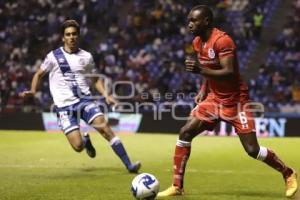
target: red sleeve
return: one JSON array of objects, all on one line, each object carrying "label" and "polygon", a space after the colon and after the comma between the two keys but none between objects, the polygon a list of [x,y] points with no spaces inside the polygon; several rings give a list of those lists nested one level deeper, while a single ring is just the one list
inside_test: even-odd
[{"label": "red sleeve", "polygon": [[193,48],[195,52],[199,52],[200,50],[200,45],[201,41],[200,37],[195,37],[192,43]]},{"label": "red sleeve", "polygon": [[232,39],[227,35],[221,37],[216,41],[215,45],[215,49],[220,59],[221,58],[227,57],[229,56],[233,56],[235,55],[236,47]]},{"label": "red sleeve", "polygon": [[207,82],[206,81],[202,81],[199,92],[205,92],[207,89]]}]

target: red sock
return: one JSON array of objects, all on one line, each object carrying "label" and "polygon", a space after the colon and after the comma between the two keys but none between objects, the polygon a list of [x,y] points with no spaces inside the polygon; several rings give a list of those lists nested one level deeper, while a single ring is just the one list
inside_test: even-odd
[{"label": "red sock", "polygon": [[282,173],[283,177],[285,178],[289,176],[293,173],[292,169],[286,166],[277,156],[273,151],[268,149],[267,151],[267,155],[265,159],[262,161],[264,162],[268,165],[275,169],[276,170]]},{"label": "red sock", "polygon": [[174,158],[173,175],[173,185],[179,187],[179,188],[183,188],[183,182],[185,170],[186,165],[188,161],[190,155],[191,149],[190,143],[189,142],[189,146],[184,146],[184,147],[176,145]]}]

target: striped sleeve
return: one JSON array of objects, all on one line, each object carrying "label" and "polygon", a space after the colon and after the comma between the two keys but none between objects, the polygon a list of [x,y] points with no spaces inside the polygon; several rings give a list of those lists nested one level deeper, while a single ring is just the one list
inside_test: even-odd
[{"label": "striped sleeve", "polygon": [[225,35],[217,40],[215,44],[215,49],[219,57],[220,58],[233,56],[235,55],[236,47],[232,39],[227,35]]}]

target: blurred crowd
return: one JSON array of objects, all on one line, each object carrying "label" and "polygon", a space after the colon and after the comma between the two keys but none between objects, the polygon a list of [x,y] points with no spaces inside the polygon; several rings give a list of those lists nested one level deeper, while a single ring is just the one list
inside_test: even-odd
[{"label": "blurred crowd", "polygon": [[260,68],[258,76],[250,81],[251,97],[255,100],[263,103],[267,107],[269,111],[278,111],[284,113],[300,113],[300,0],[295,0],[293,8],[288,17],[288,20],[284,27],[272,45],[272,49],[268,56],[265,64],[260,66]]},{"label": "blurred crowd", "polygon": [[[143,110],[152,109],[145,104],[149,102],[159,106],[165,103],[178,103],[184,105],[193,102],[193,98],[199,89],[201,77],[184,72],[184,62],[185,56],[193,52],[191,44],[192,36],[187,33],[186,27],[187,23],[186,18],[189,10],[200,1],[170,0],[144,1],[138,0],[92,0],[88,1],[74,0],[48,0],[6,1],[0,0],[0,95],[1,111],[12,112],[21,110],[26,112],[48,110],[52,104],[47,78],[45,78],[35,99],[24,100],[18,97],[19,92],[29,88],[33,74],[40,65],[47,53],[61,45],[60,24],[67,19],[76,19],[81,25],[81,47],[93,53],[97,69],[106,76],[110,83],[131,81],[133,85],[125,84],[114,85],[114,92],[119,96],[130,96],[122,101],[145,103]],[[296,37],[299,32],[299,1],[295,1],[295,15],[291,16],[290,22],[274,44],[274,54],[280,53],[285,56],[277,63],[268,62],[261,67],[259,76],[251,81],[251,97],[255,100],[260,100],[267,103],[267,111],[280,111],[280,106],[288,103],[299,102],[299,80],[296,75],[300,71],[291,71],[299,68],[299,38]],[[243,69],[254,50],[259,39],[261,30],[267,25],[273,11],[270,6],[275,2],[271,0],[204,0],[200,3],[209,5],[214,8],[215,25],[228,32],[235,40],[238,47],[241,67]],[[290,94],[287,91],[287,87],[291,88]],[[292,77],[287,77],[285,73],[289,73]],[[280,100],[278,93],[283,93]],[[261,78],[266,84],[261,84]]]}]

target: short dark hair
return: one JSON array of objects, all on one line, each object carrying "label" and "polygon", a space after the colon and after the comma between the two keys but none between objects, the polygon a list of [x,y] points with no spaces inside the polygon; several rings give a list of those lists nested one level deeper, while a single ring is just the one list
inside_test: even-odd
[{"label": "short dark hair", "polygon": [[213,21],[213,13],[212,11],[208,6],[204,5],[196,5],[198,6],[194,6],[191,10],[191,11],[198,10],[206,17],[208,17],[208,18],[211,24]]},{"label": "short dark hair", "polygon": [[80,33],[80,27],[79,23],[75,20],[74,20],[70,19],[72,20],[67,20],[62,23],[61,28],[61,32],[63,36],[64,34],[64,32],[66,28],[71,27],[75,27],[79,35]]}]

